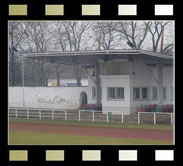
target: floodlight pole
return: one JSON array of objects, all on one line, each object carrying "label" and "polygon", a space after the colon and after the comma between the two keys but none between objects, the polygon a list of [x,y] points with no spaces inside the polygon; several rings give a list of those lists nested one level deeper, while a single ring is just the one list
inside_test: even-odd
[{"label": "floodlight pole", "polygon": [[23,97],[23,107],[25,107],[25,103],[24,92],[24,60],[22,55],[22,83]]}]

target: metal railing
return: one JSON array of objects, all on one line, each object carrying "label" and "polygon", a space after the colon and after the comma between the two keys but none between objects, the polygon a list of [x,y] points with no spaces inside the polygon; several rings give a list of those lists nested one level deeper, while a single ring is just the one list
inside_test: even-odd
[{"label": "metal railing", "polygon": [[[146,123],[150,123],[150,122],[155,125],[159,123],[161,118],[161,123],[174,125],[173,124],[174,120],[174,113],[154,112],[138,112],[137,114],[127,115],[126,115],[122,112],[117,111],[113,112],[105,112],[93,110],[70,110],[62,109],[64,110],[56,109],[35,108],[20,108],[16,107],[18,108],[9,108],[9,117],[11,118],[22,119],[26,119],[47,120],[62,120],[66,121],[70,120],[75,121],[79,121],[100,122],[104,122],[108,123],[112,122],[117,123],[135,123],[139,124]],[[160,116],[158,118],[158,115],[162,115]],[[144,115],[148,115],[149,116],[144,116]]]},{"label": "metal railing", "polygon": [[141,116],[139,115],[144,114],[149,114],[153,115],[153,123],[154,125],[157,124],[157,115],[169,115],[170,119],[170,124],[173,125],[174,113],[170,113],[160,112],[138,112],[138,124],[142,123],[141,122]]},{"label": "metal railing", "polygon": [[[117,111],[111,112],[113,113],[109,112],[105,112],[93,110],[79,110],[79,115],[78,120],[81,121],[81,120],[84,121],[93,121],[91,122],[99,121],[108,122],[106,123],[111,122],[119,122],[124,123],[124,113],[122,112]],[[115,119],[117,118],[112,118],[115,116],[119,118],[116,121]],[[109,113],[110,113],[112,114],[110,116]]]}]

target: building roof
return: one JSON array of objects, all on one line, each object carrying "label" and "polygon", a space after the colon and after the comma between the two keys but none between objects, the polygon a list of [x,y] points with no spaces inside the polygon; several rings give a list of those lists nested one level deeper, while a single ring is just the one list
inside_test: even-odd
[{"label": "building roof", "polygon": [[56,51],[52,52],[36,53],[21,53],[21,55],[27,58],[32,58],[50,62],[55,63],[59,63],[67,65],[74,65],[72,64],[79,65],[94,65],[99,60],[104,60],[123,59],[131,58],[140,59],[145,61],[146,59],[147,63],[158,63],[173,64],[173,56],[158,53],[150,52],[152,51],[138,50],[126,50],[122,49],[124,50],[100,50],[92,51],[86,50],[88,51],[76,51],[68,52]]}]

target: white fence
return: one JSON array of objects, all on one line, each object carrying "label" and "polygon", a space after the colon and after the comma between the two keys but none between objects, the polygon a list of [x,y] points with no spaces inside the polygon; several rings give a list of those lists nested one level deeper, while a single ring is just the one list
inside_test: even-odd
[{"label": "white fence", "polygon": [[[114,112],[112,112],[116,114],[114,115],[113,116],[111,112],[104,112],[93,110],[79,110],[79,121],[90,121],[94,122],[97,121],[108,122],[106,123],[111,122],[119,122],[124,123],[124,115],[123,113],[118,111]],[[115,116],[115,118],[111,118],[113,117]],[[117,116],[117,120],[116,118]]]},{"label": "white fence", "polygon": [[66,120],[79,121],[99,122],[103,122],[110,123],[108,122],[121,123],[134,123],[138,124],[145,123],[151,123],[155,125],[160,123],[173,125],[174,118],[174,114],[173,113],[153,112],[138,112],[138,114],[128,115],[124,115],[123,112],[106,112],[91,110],[66,110],[50,109],[30,108],[9,108],[9,117],[11,118],[22,119],[26,119],[47,120],[63,120],[68,121]]},{"label": "white fence", "polygon": [[141,122],[141,115],[144,114],[148,114],[153,116],[153,124],[157,124],[157,115],[168,115],[170,118],[170,124],[173,125],[174,117],[174,113],[170,113],[158,112],[138,112],[138,124],[142,123]]}]

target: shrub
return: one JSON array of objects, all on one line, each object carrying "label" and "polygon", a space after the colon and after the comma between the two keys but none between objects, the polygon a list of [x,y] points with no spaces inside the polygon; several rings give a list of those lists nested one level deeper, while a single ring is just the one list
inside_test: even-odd
[{"label": "shrub", "polygon": [[80,108],[82,110],[97,110],[101,111],[102,109],[102,104],[82,104]]},{"label": "shrub", "polygon": [[151,104],[149,105],[145,105],[139,106],[141,107],[137,109],[137,112],[164,112],[173,113],[173,104],[170,105],[170,104],[159,106],[161,105]]}]

